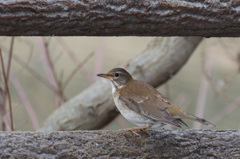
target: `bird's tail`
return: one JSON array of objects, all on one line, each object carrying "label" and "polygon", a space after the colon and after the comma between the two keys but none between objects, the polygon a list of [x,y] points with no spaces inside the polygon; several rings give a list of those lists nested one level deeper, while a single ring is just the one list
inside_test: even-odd
[{"label": "bird's tail", "polygon": [[203,124],[208,126],[212,126],[217,127],[215,125],[208,121],[204,119],[198,117],[190,114],[188,113],[183,113],[180,115],[184,118],[199,122]]}]

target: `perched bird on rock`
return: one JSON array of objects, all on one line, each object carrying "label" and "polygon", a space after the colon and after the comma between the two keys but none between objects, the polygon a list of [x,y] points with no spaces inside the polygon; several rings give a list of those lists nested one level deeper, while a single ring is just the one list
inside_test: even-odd
[{"label": "perched bird on rock", "polygon": [[112,93],[115,104],[120,112],[126,119],[140,127],[129,128],[123,130],[128,130],[132,131],[137,130],[141,130],[159,128],[165,124],[169,124],[181,128],[182,125],[188,126],[182,119],[188,119],[199,122],[205,125],[211,126],[215,126],[215,125],[204,119],[195,116],[185,112],[179,106],[175,105],[149,84],[133,79],[131,75],[123,68],[115,68],[104,74],[96,75],[105,78],[109,80],[112,86]]}]

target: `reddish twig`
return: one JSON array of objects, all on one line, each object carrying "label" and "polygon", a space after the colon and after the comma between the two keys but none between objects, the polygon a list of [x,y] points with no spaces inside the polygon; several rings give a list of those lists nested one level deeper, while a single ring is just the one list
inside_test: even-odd
[{"label": "reddish twig", "polygon": [[6,127],[6,123],[4,121],[4,116],[6,113],[4,102],[4,95],[5,93],[1,85],[1,82],[0,85],[0,111],[2,120],[1,123],[2,127],[2,131],[4,131]]},{"label": "reddish twig", "polygon": [[[67,54],[73,62],[77,65],[79,65],[81,62],[77,57],[75,52],[73,51],[72,50],[66,43],[63,39],[62,41],[62,38],[58,37],[57,40],[61,45],[64,50],[65,50]],[[82,68],[77,71],[81,71],[81,72],[87,80],[88,81],[92,80],[91,79],[89,75],[89,74],[83,66]]]},{"label": "reddish twig", "polygon": [[14,37],[12,37],[11,40],[9,54],[7,66],[7,73],[6,71],[7,75],[7,79],[8,81],[10,69],[12,56],[14,43]]},{"label": "reddish twig", "polygon": [[93,52],[89,54],[83,61],[79,63],[75,69],[73,70],[72,71],[63,84],[63,89],[65,89],[68,84],[76,73],[77,73],[80,68],[84,66],[84,64],[88,62],[89,61],[92,56],[93,58],[94,53]]},{"label": "reddish twig", "polygon": [[94,82],[97,78],[96,73],[97,75],[100,71],[101,72],[103,61],[104,54],[105,52],[106,42],[106,38],[104,37],[100,39],[99,47],[98,48],[96,54],[96,60],[94,69],[94,73],[92,78],[92,82]]},{"label": "reddish twig", "polygon": [[[30,42],[24,39],[23,41],[21,38],[22,37],[18,37],[18,38],[13,39],[17,41],[17,42],[26,43],[24,44],[28,45],[28,50],[29,48],[28,54],[27,52],[25,53],[29,55],[28,56],[27,58],[23,58],[27,60],[25,61],[24,61],[28,66],[29,64],[30,63],[33,56],[32,57],[34,50],[33,52],[34,48],[32,40]],[[24,70],[26,70],[24,67],[19,67],[17,72],[19,76]],[[21,43],[20,45],[22,45]],[[13,55],[14,57],[14,54]]]},{"label": "reddish twig", "polygon": [[206,72],[203,72],[203,73],[208,81],[210,85],[211,90],[217,95],[218,95],[226,100],[230,102],[232,101],[232,98],[223,91],[224,87],[228,86],[226,85],[228,84],[233,80],[235,75],[237,74],[233,73],[235,74],[230,74],[226,75],[226,76],[223,80],[219,80],[217,84],[216,83],[216,87],[214,84],[212,80]]},{"label": "reddish twig", "polygon": [[44,39],[42,37],[38,37],[37,39],[40,49],[41,56],[43,61],[46,74],[47,74],[48,80],[50,84],[54,89],[56,94],[56,104],[58,108],[61,105],[62,101],[65,101],[65,99],[63,95],[63,93],[59,86],[59,82],[58,82],[55,70],[48,51],[47,46],[44,42]]},{"label": "reddish twig", "polygon": [[[200,117],[203,117],[204,113],[204,111],[206,104],[206,100],[209,87],[209,83],[204,74],[204,73],[203,72],[202,76],[201,82],[199,90],[197,104],[195,114]],[[207,74],[209,78],[210,77],[212,69],[213,62],[214,60],[215,51],[212,46],[206,53],[207,56],[204,69],[203,71],[204,72],[205,70]],[[201,124],[197,122],[194,122],[193,127],[195,129],[199,129],[201,128]]]},{"label": "reddish twig", "polygon": [[[224,42],[221,40],[219,40],[221,44],[221,48],[222,46],[226,51],[223,52],[230,58],[228,59],[230,59],[238,65],[238,71],[240,74],[240,56],[239,49],[236,49],[238,50],[234,52],[238,52],[236,56],[235,56],[233,52],[233,48],[229,46]],[[235,46],[239,46],[237,45],[235,44]]]},{"label": "reddish twig", "polygon": [[49,84],[47,80],[33,69],[27,64],[18,56],[15,54],[13,54],[12,58],[26,70],[30,73],[37,79],[42,82],[45,86],[47,86],[50,90],[55,91],[53,87]]},{"label": "reddish twig", "polygon": [[217,123],[223,118],[227,115],[229,114],[239,106],[240,106],[240,97],[237,98],[232,102],[221,110],[219,114],[218,112],[211,120],[213,123]]},{"label": "reddish twig", "polygon": [[[220,47],[222,47],[225,51],[222,52],[225,53],[229,58],[231,60],[234,62],[236,62],[236,59],[233,52],[234,48],[233,50],[233,46],[230,46],[225,43],[227,42],[225,42],[221,39],[219,39]],[[234,41],[231,41],[231,43],[234,43]]]},{"label": "reddish twig", "polygon": [[60,52],[54,59],[55,60],[53,60],[56,64],[61,57],[62,57],[63,53],[64,52]]},{"label": "reddish twig", "polygon": [[9,104],[10,118],[11,127],[11,131],[14,131],[13,124],[12,108],[11,101],[10,90],[9,92],[8,84],[7,75],[6,74],[4,65],[3,61],[2,52],[0,48],[0,54],[2,69],[3,75],[5,84],[5,88],[8,96]]},{"label": "reddish twig", "polygon": [[[7,95],[6,89],[4,90],[2,90],[2,92],[1,97],[2,95],[2,100],[0,104],[2,117],[2,130],[5,130],[5,125],[7,125],[9,127],[7,122],[8,121],[4,119],[6,114],[5,106]],[[6,75],[7,81],[8,81],[10,69],[11,64],[12,54],[13,47],[14,37],[12,37],[10,45],[10,51],[9,49],[8,59]],[[9,130],[11,129],[7,129]]]},{"label": "reddish twig", "polygon": [[10,74],[10,77],[12,78],[10,78],[22,101],[29,116],[31,120],[33,126],[35,130],[39,127],[39,123],[37,118],[34,112],[31,104],[29,100],[28,99],[28,98],[21,85],[17,78],[13,75],[15,74]]}]

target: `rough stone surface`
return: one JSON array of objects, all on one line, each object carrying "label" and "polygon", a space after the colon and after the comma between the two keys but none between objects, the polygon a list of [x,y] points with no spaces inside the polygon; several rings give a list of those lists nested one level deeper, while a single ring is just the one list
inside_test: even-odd
[{"label": "rough stone surface", "polygon": [[179,130],[175,131],[167,130],[161,130],[159,131],[149,131],[151,135],[138,131],[141,136],[141,138],[130,132],[115,131],[95,131],[53,132],[0,132],[0,158],[36,158],[40,159],[49,158],[69,158],[73,159],[82,158],[160,158],[223,158],[221,159],[230,158],[240,158],[240,132],[233,130],[222,130],[218,131],[202,130]]},{"label": "rough stone surface", "polygon": [[30,0],[0,0],[0,35],[29,36],[89,36],[149,36],[192,36],[215,37],[235,37],[240,36],[240,4],[238,1],[214,0],[177,0],[153,0],[149,1],[141,0],[134,1],[128,0],[55,0],[48,1]]}]

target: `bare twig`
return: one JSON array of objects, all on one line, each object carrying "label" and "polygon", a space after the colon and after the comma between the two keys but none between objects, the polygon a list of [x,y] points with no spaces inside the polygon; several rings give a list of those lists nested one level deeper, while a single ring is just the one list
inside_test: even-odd
[{"label": "bare twig", "polygon": [[100,71],[101,72],[103,61],[104,54],[105,52],[106,42],[106,38],[104,37],[100,39],[99,47],[98,48],[96,54],[96,60],[94,68],[94,73],[92,78],[92,82],[96,81],[97,78],[96,73],[97,75]]},{"label": "bare twig", "polygon": [[[29,48],[28,54],[27,52],[25,53],[29,55],[28,56],[27,58],[23,58],[27,60],[23,61],[27,64],[25,65],[29,65],[29,64],[31,61],[33,56],[32,56],[34,52],[34,48],[33,44],[34,45],[32,40],[30,41],[29,41],[25,39],[21,39],[21,37],[19,37],[14,39],[18,42],[19,42],[23,43],[27,45],[28,45],[28,50]],[[19,67],[18,70],[14,71],[18,73],[15,75],[19,75],[18,76],[27,69],[23,68],[25,67]],[[14,54],[13,55],[14,57]]]},{"label": "bare twig", "polygon": [[233,48],[226,44],[226,42],[220,39],[219,41],[220,45],[220,47],[221,47],[225,50],[227,50],[223,52],[227,55],[225,56],[229,56],[227,57],[234,62],[236,62],[236,60],[233,52],[234,52]]},{"label": "bare twig", "polygon": [[[226,51],[223,52],[230,58],[228,59],[230,59],[238,65],[238,71],[240,74],[240,57],[239,48],[234,49],[228,45],[226,44],[227,43],[221,40],[218,41],[220,42],[222,49],[223,47]],[[237,52],[236,56],[235,53],[234,54],[233,51],[236,52]],[[234,45],[237,46],[239,45]]]},{"label": "bare twig", "polygon": [[56,64],[60,58],[61,58],[63,54],[62,50],[55,58],[55,59],[53,60]]},{"label": "bare twig", "polygon": [[22,101],[29,116],[31,120],[33,127],[35,130],[39,127],[39,123],[37,118],[35,114],[31,104],[29,100],[20,83],[17,78],[16,78],[14,74],[10,74],[10,78]]},{"label": "bare twig", "polygon": [[[6,89],[4,90],[2,90],[2,92],[1,97],[2,95],[2,100],[0,104],[2,117],[2,130],[5,130],[5,125],[9,126],[8,125],[7,120],[5,120],[6,114],[5,106],[7,95]],[[14,41],[14,37],[12,37],[10,45],[10,48],[8,56],[8,61],[6,71],[6,77],[7,81],[8,81],[10,69],[12,56],[13,45]]]},{"label": "bare twig", "polygon": [[[67,54],[74,63],[78,66],[81,62],[77,57],[75,52],[73,51],[72,50],[66,43],[62,38],[58,37],[57,39],[59,43],[60,43],[62,47],[66,52]],[[82,68],[77,71],[81,71],[81,72],[87,80],[87,81],[91,81],[91,78],[89,74],[83,66]]]},{"label": "bare twig", "polygon": [[2,69],[3,74],[5,85],[5,89],[8,95],[9,104],[10,118],[11,127],[11,131],[14,131],[13,124],[12,108],[11,101],[10,90],[9,92],[7,77],[5,70],[4,64],[3,61],[2,52],[0,48],[0,54]]},{"label": "bare twig", "polygon": [[[205,53],[207,57],[206,60],[204,68],[202,75],[201,82],[199,89],[197,104],[195,114],[200,117],[203,117],[204,113],[204,110],[206,105],[206,101],[209,85],[209,83],[204,74],[205,70],[207,74],[209,78],[210,77],[213,63],[214,59],[215,51],[212,46],[206,53]],[[194,122],[193,127],[195,129],[199,129],[201,128],[201,124],[197,122]]]},{"label": "bare twig", "polygon": [[1,82],[0,85],[0,111],[2,120],[1,123],[2,131],[4,131],[6,127],[5,125],[7,124],[4,122],[4,116],[6,113],[4,102],[4,95],[5,93],[3,88],[2,87]]},{"label": "bare twig", "polygon": [[211,90],[217,95],[218,95],[222,98],[230,102],[234,99],[233,98],[227,94],[224,90],[225,87],[232,82],[237,75],[235,72],[233,74],[229,73],[222,79],[220,79],[216,85],[216,87],[213,81],[209,78],[208,79],[208,75],[205,74],[207,80],[209,81]]},{"label": "bare twig", "polygon": [[66,87],[73,77],[82,66],[83,68],[84,64],[86,64],[91,58],[92,56],[93,58],[94,52],[93,52],[91,53],[81,62],[77,65],[77,67],[73,70],[72,71],[63,84],[63,89],[67,88]]},{"label": "bare twig", "polygon": [[7,66],[7,73],[6,71],[7,75],[7,81],[9,77],[9,74],[11,63],[12,56],[14,43],[14,36],[13,38],[12,36],[10,45],[9,56]]},{"label": "bare twig", "polygon": [[38,37],[37,40],[38,44],[39,44],[41,56],[43,61],[46,74],[47,74],[48,80],[51,86],[55,89],[56,97],[56,104],[58,108],[62,103],[62,101],[65,101],[65,99],[62,91],[59,87],[59,86],[55,70],[50,57],[47,49],[47,45],[44,43],[44,39],[42,37]]},{"label": "bare twig", "polygon": [[43,38],[42,37],[38,37],[37,39],[38,45],[39,43],[40,54],[42,58],[43,64],[44,62],[45,71],[47,75],[48,78],[47,78],[51,86],[52,85],[56,91],[57,89],[57,82],[55,70],[51,60],[51,57],[49,55],[47,48],[46,49],[47,45],[45,43]]},{"label": "bare twig", "polygon": [[215,83],[217,82],[215,82],[212,80],[210,75],[205,71],[203,71],[203,75],[207,78],[205,79],[208,80],[210,88],[211,88],[211,92],[212,90],[216,95],[221,97],[230,102],[233,100],[225,91],[223,91],[224,88],[236,78],[237,74],[234,72],[235,73],[228,72],[228,73],[224,78],[219,80],[216,85]]},{"label": "bare twig", "polygon": [[48,82],[45,78],[38,73],[27,64],[18,56],[15,54],[13,54],[12,58],[19,64],[23,67],[37,79],[40,81],[51,90],[54,92],[55,90]]},{"label": "bare twig", "polygon": [[229,114],[238,107],[240,106],[240,97],[237,98],[232,102],[225,107],[219,112],[221,113],[217,113],[211,120],[213,123],[217,123],[223,118],[227,115]]}]

